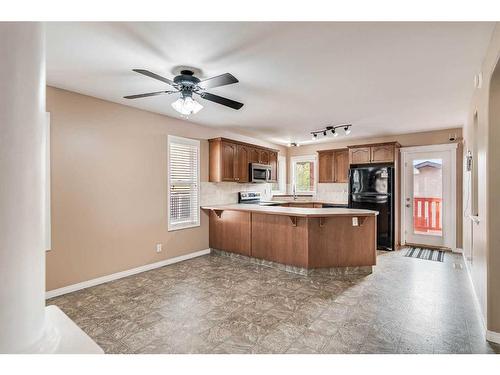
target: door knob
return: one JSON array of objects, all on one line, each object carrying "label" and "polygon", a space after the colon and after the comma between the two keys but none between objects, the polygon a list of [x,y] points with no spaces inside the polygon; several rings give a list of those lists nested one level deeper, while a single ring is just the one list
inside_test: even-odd
[{"label": "door knob", "polygon": [[410,204],[406,204],[406,207],[409,208],[412,206]]}]

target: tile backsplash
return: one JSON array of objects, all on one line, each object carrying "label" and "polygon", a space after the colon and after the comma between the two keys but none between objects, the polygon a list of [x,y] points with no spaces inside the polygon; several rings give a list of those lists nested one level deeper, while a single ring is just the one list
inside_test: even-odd
[{"label": "tile backsplash", "polygon": [[348,203],[348,183],[318,183],[317,188],[316,199],[320,200],[331,201],[335,203]]},{"label": "tile backsplash", "polygon": [[262,200],[270,200],[272,196],[271,191],[272,185],[267,183],[243,183],[223,182],[219,183],[205,182],[201,182],[201,205],[226,204],[238,203],[238,192],[243,191],[257,191],[262,193]]},{"label": "tile backsplash", "polygon": [[[262,193],[262,200],[271,200],[272,196],[271,189],[273,184],[263,183],[244,183],[222,182],[218,183],[206,182],[201,182],[201,205],[230,204],[238,202],[238,192],[243,191],[257,191]],[[317,190],[314,199],[329,201],[336,203],[347,203],[348,199],[348,184],[344,183],[321,183],[317,185]]]}]

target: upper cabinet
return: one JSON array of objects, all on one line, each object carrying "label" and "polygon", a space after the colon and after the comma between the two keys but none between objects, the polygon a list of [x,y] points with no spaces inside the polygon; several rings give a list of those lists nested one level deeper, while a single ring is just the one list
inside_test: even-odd
[{"label": "upper cabinet", "polygon": [[349,154],[347,149],[340,149],[338,150],[330,150],[318,151],[319,173],[318,183],[343,183],[348,182],[349,158]]},{"label": "upper cabinet", "polygon": [[371,151],[369,147],[358,147],[354,148],[349,149],[349,156],[350,164],[359,164],[370,163],[371,161]]},{"label": "upper cabinet", "polygon": [[257,163],[271,165],[271,179],[274,183],[277,179],[277,169],[278,151],[254,145],[244,143],[223,138],[209,139],[209,182],[219,182],[228,181],[245,183],[250,181],[249,168],[249,163]]},{"label": "upper cabinet", "polygon": [[318,183],[329,183],[333,182],[334,174],[333,150],[328,150],[324,151],[318,151],[318,160],[319,170]]},{"label": "upper cabinet", "polygon": [[231,143],[225,142],[221,142],[221,152],[222,156],[220,157],[226,162],[221,165],[221,181],[232,181],[236,179],[237,172],[236,167],[237,145]]},{"label": "upper cabinet", "polygon": [[389,143],[384,143],[368,145],[361,145],[349,146],[349,163],[352,164],[386,163],[391,163],[395,162],[400,145],[396,142],[387,142]]},{"label": "upper cabinet", "polygon": [[349,151],[346,149],[342,150],[336,150],[334,153],[334,182],[341,183],[347,183],[349,179],[348,174],[349,176]]}]

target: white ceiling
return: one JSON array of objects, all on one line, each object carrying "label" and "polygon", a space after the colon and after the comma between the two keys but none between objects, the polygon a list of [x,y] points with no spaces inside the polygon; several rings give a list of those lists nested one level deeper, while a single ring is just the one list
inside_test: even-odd
[{"label": "white ceiling", "polygon": [[132,100],[122,100],[122,96],[168,89],[162,82],[132,72],[133,67],[147,69],[172,79],[177,65],[187,65],[201,69],[205,78],[228,72],[240,79],[238,84],[212,89],[208,91],[245,103],[243,108],[237,111],[200,99],[205,108],[189,120],[193,122],[226,129],[278,143],[310,141],[309,132],[330,124],[353,123],[352,137],[396,134],[463,126],[473,89],[473,76],[479,71],[495,23],[186,23],[163,22],[155,23],[47,23],[47,80],[49,85],[175,117],[179,117],[169,104],[175,99],[168,95]]}]

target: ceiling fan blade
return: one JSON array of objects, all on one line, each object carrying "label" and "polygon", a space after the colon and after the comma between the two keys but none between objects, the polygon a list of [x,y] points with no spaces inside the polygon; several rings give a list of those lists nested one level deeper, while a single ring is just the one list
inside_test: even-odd
[{"label": "ceiling fan blade", "polygon": [[166,78],[156,74],[147,70],[141,69],[133,69],[133,71],[147,76],[161,81],[175,87],[175,83],[172,81]]},{"label": "ceiling fan blade", "polygon": [[217,87],[232,84],[240,82],[234,76],[229,73],[226,73],[221,75],[203,80],[198,83],[198,87],[205,89]]},{"label": "ceiling fan blade", "polygon": [[201,92],[200,96],[205,99],[237,110],[241,108],[244,104],[239,102],[206,92]]},{"label": "ceiling fan blade", "polygon": [[124,96],[125,99],[133,99],[147,97],[173,93],[175,91],[157,91],[159,92],[155,92],[140,94],[134,95]]}]

